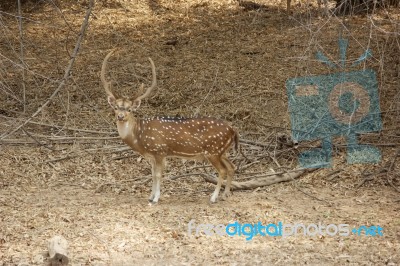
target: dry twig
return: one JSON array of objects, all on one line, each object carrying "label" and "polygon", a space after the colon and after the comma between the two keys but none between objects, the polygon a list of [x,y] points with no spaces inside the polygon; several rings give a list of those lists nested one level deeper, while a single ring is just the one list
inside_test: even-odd
[{"label": "dry twig", "polygon": [[90,0],[86,15],[82,24],[78,39],[77,40],[72,56],[66,69],[63,77],[59,85],[46,102],[39,107],[35,113],[34,113],[27,119],[21,124],[14,129],[9,132],[4,133],[0,138],[1,141],[8,136],[16,132],[27,124],[35,117],[48,105],[64,86],[66,82],[69,78],[73,66],[79,50],[84,36],[87,29],[89,23],[89,19],[92,9],[94,5],[94,0]]}]

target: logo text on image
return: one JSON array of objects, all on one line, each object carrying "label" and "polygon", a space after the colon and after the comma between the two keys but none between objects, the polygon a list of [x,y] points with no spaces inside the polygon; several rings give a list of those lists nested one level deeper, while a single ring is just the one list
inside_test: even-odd
[{"label": "logo text on image", "polygon": [[291,224],[285,224],[281,222],[264,225],[260,222],[254,224],[246,223],[242,224],[236,221],[227,225],[221,224],[214,225],[212,224],[197,224],[193,218],[188,225],[188,235],[190,236],[194,235],[197,236],[204,234],[207,236],[212,236],[216,235],[221,236],[244,236],[246,240],[252,240],[254,236],[258,235],[263,236],[280,237],[285,238],[290,236],[301,235],[313,237],[314,236],[348,236],[351,234],[361,236],[361,235],[370,236],[383,236],[383,228],[379,226],[361,226],[357,228],[350,229],[349,224],[331,224],[325,225],[321,223],[305,225],[301,223]]}]

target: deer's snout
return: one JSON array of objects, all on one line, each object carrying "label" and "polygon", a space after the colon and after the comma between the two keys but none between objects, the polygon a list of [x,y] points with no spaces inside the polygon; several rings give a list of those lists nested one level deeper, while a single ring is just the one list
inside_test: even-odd
[{"label": "deer's snout", "polygon": [[118,113],[117,115],[117,119],[120,121],[124,120],[125,116],[123,113]]}]

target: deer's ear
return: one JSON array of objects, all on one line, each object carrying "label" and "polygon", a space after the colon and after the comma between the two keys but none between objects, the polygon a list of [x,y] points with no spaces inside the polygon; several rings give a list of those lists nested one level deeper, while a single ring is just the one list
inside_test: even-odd
[{"label": "deer's ear", "polygon": [[116,104],[116,100],[114,96],[110,95],[109,95],[107,99],[109,104],[110,104],[110,106],[114,108],[115,104]]}]

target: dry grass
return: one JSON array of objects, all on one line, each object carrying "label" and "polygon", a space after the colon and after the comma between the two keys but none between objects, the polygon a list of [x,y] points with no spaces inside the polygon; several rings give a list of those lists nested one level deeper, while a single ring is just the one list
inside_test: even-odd
[{"label": "dry grass", "polygon": [[[43,112],[20,131],[2,140],[0,150],[0,265],[44,265],[47,240],[56,234],[61,234],[70,242],[72,265],[190,264],[330,264],[395,265],[400,263],[400,223],[398,193],[400,182],[398,161],[390,166],[399,147],[399,90],[400,64],[399,31],[400,11],[395,9],[381,10],[373,16],[319,17],[315,6],[297,6],[293,3],[294,14],[289,18],[285,12],[286,6],[279,1],[257,1],[264,9],[246,11],[235,1],[202,1],[125,1],[110,0],[96,2],[87,33],[67,84]],[[119,151],[123,146],[117,135],[112,115],[99,80],[100,66],[104,56],[113,48],[119,49],[110,60],[110,75],[114,82],[114,91],[121,95],[133,95],[141,82],[149,84],[151,72],[147,57],[151,56],[156,64],[159,85],[155,94],[141,105],[140,116],[167,115],[210,115],[228,120],[239,130],[242,139],[268,144],[266,148],[243,144],[244,151],[255,163],[238,173],[236,179],[243,180],[252,175],[280,169],[266,152],[274,153],[279,164],[291,168],[296,168],[298,151],[291,148],[278,149],[275,138],[277,133],[290,131],[285,82],[288,78],[333,71],[315,60],[314,53],[321,49],[333,59],[338,58],[337,34],[341,31],[350,41],[348,59],[354,60],[369,47],[375,54],[364,66],[378,71],[383,127],[382,134],[362,136],[362,141],[380,145],[384,159],[377,165],[345,165],[344,141],[337,138],[333,169],[320,170],[295,182],[279,184],[250,191],[239,191],[229,200],[210,206],[207,201],[214,187],[197,176],[180,178],[172,182],[168,177],[199,171],[196,164],[172,159],[165,175],[160,205],[151,207],[145,205],[151,186],[142,181],[151,175],[149,165],[130,151]],[[52,4],[24,4],[23,33],[26,99],[23,103],[23,95],[19,29],[12,10],[0,14],[1,39],[0,44],[0,134],[10,131],[43,104],[59,84],[77,37],[87,6],[85,1],[59,1],[58,9]],[[193,218],[198,223],[258,222],[347,223],[353,226],[378,224],[384,228],[384,237],[293,237],[286,239],[259,236],[248,242],[242,237],[187,236],[187,224]],[[239,156],[234,162],[242,167],[250,163]],[[329,173],[335,170],[340,170],[334,179]],[[302,191],[324,200],[320,201],[306,195]],[[119,155],[129,158],[115,160]],[[356,186],[366,178],[361,188]]]}]

